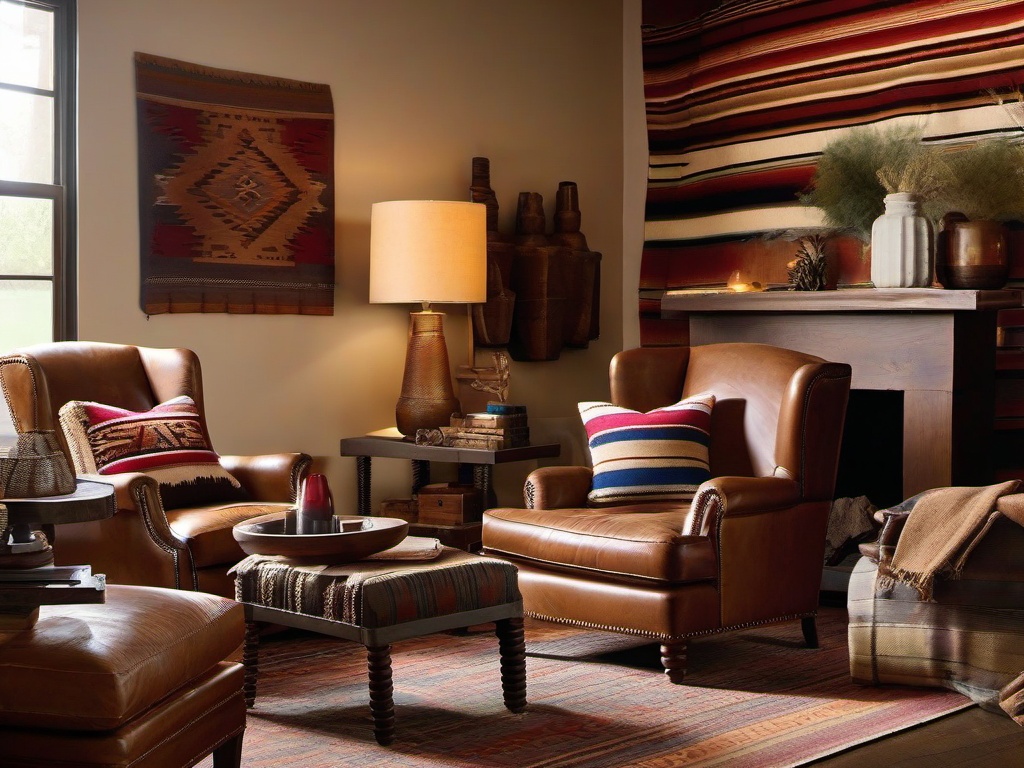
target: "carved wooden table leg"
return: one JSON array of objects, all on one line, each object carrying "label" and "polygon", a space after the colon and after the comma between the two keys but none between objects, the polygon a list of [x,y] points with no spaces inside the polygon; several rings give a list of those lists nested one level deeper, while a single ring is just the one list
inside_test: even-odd
[{"label": "carved wooden table leg", "polygon": [[430,462],[426,460],[412,460],[412,491],[415,495],[424,486],[430,483]]},{"label": "carved wooden table leg", "polygon": [[678,684],[682,683],[685,676],[687,659],[686,652],[686,641],[670,643],[660,645],[661,662],[670,681],[674,684]]},{"label": "carved wooden table leg", "polygon": [[501,680],[505,706],[511,711],[516,713],[524,711],[526,704],[526,660],[523,618],[515,617],[496,621],[495,629],[499,642]]},{"label": "carved wooden table leg", "polygon": [[473,465],[473,484],[477,489],[481,491],[485,502],[488,508],[493,507],[497,505],[496,497],[492,485],[492,465],[482,464]]},{"label": "carved wooden table leg", "polygon": [[367,647],[370,705],[374,726],[374,734],[378,743],[384,746],[388,745],[393,741],[395,720],[390,644],[378,647]]},{"label": "carved wooden table leg", "polygon": [[801,618],[801,625],[804,638],[808,648],[818,648],[819,644],[815,620],[815,616],[810,616]]},{"label": "carved wooden table leg", "polygon": [[243,687],[244,696],[247,708],[254,708],[258,673],[258,656],[259,634],[258,625],[254,622],[246,622],[243,651],[244,682]]},{"label": "carved wooden table leg", "polygon": [[367,516],[371,514],[371,457],[367,456],[356,456],[357,478],[357,511],[359,515]]}]

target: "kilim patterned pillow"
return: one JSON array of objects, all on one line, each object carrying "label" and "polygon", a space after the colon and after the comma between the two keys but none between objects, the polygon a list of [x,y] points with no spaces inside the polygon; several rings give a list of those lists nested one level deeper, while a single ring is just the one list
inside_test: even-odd
[{"label": "kilim patterned pillow", "polygon": [[235,478],[220,466],[218,455],[213,449],[202,427],[195,403],[189,396],[181,396],[157,405],[149,411],[137,412],[93,402],[70,401],[59,410],[59,419],[78,473],[108,475],[130,472],[145,472],[160,483],[161,497],[165,510],[201,504],[248,500],[248,495]]},{"label": "kilim patterned pillow", "polygon": [[593,467],[593,484],[587,499],[594,505],[638,503],[652,501],[687,501],[692,499],[699,485],[710,478],[709,453],[711,414],[716,398],[710,394],[701,394],[683,400],[673,405],[643,413],[601,402],[583,402],[578,406],[588,437]]}]

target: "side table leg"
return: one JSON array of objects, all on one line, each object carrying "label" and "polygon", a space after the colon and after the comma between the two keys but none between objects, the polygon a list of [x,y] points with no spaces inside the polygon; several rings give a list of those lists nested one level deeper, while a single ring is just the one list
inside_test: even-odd
[{"label": "side table leg", "polygon": [[247,622],[245,628],[243,655],[244,678],[243,691],[247,709],[254,707],[258,674],[258,660],[259,628],[255,622]]},{"label": "side table leg", "polygon": [[366,516],[371,515],[371,457],[367,456],[356,456],[357,478],[357,511],[359,515]]},{"label": "side table leg", "polygon": [[495,629],[499,642],[501,679],[505,706],[514,713],[522,712],[526,706],[526,661],[523,617],[514,617],[497,621]]},{"label": "side table leg", "polygon": [[424,486],[430,483],[430,462],[426,460],[412,460],[412,493],[415,494]]},{"label": "side table leg", "polygon": [[390,645],[375,647],[367,647],[370,705],[374,726],[374,733],[376,740],[380,745],[387,746],[393,741],[395,719],[393,697],[393,688]]},{"label": "side table leg", "polygon": [[492,486],[492,466],[488,464],[475,464],[473,467],[473,484],[481,493],[485,508],[492,508],[497,506],[497,501]]}]

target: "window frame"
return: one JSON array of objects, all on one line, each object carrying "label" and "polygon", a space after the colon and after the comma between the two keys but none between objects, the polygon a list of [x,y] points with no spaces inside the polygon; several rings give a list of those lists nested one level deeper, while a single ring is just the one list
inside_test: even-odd
[{"label": "window frame", "polygon": [[[0,196],[51,200],[53,205],[53,262],[52,275],[0,274],[0,280],[52,280],[53,319],[52,336],[55,341],[77,339],[77,171],[76,132],[77,94],[76,70],[77,52],[77,0],[11,0],[14,4],[53,12],[54,83],[52,93],[54,112],[53,184],[0,179]],[[51,92],[44,89],[0,84],[1,89],[50,96]]]}]

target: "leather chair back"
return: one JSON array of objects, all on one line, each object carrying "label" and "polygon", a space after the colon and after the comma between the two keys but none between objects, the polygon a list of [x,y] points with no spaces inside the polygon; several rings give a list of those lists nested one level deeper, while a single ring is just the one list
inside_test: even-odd
[{"label": "leather chair back", "polygon": [[[97,342],[82,341],[34,345],[15,350],[13,357],[22,356],[28,366],[5,366],[0,374],[16,426],[21,430],[32,424],[41,429],[56,429],[58,438],[66,453],[68,448],[56,421],[59,409],[70,400],[94,401],[135,411],[145,411],[159,403],[180,395],[188,395],[195,400],[204,428],[208,433],[203,406],[201,372],[198,358],[192,351],[183,349],[156,349]],[[33,367],[43,373],[42,377],[30,373]]]},{"label": "leather chair back", "polygon": [[[617,353],[610,366],[611,396],[615,404],[642,411],[671,404],[682,398],[710,391],[718,398],[712,415],[710,466],[712,476],[787,477],[801,484],[803,499],[832,499],[850,368],[844,364],[828,363],[813,355],[756,344],[728,343],[693,347],[639,348]],[[838,398],[843,407],[834,407]]]}]

